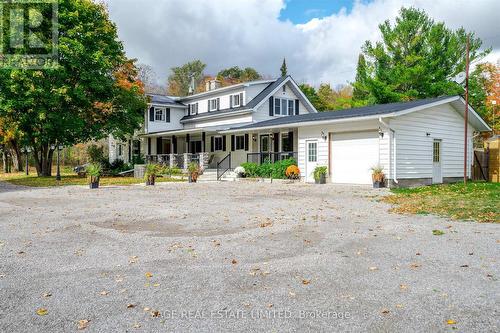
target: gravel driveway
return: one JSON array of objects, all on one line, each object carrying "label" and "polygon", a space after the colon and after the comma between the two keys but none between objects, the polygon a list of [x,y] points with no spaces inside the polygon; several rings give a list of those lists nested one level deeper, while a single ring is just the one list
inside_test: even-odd
[{"label": "gravel driveway", "polygon": [[[140,186],[103,188],[92,191],[84,187],[68,187],[45,189],[28,189],[0,183],[0,332],[72,332],[82,328],[87,332],[245,332],[331,332],[335,331],[406,332],[488,332],[499,331],[500,225],[450,221],[432,216],[403,216],[389,213],[387,205],[376,200],[387,192],[362,187],[325,185],[244,183],[164,184],[151,188]],[[433,229],[443,230],[445,235],[433,236]]]}]

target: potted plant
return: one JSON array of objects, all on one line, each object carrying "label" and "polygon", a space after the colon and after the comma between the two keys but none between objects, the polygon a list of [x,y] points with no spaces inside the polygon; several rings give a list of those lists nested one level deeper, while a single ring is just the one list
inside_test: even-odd
[{"label": "potted plant", "polygon": [[239,167],[236,167],[234,171],[238,179],[239,178],[243,178],[245,175],[245,168],[241,166],[237,166]]},{"label": "potted plant", "polygon": [[98,163],[90,163],[86,168],[86,172],[89,178],[89,185],[90,189],[95,189],[99,188],[99,185],[100,177],[102,173],[102,168],[100,164]]},{"label": "potted plant", "polygon": [[375,166],[371,168],[372,172],[373,189],[374,188],[381,188],[385,186],[385,175],[383,172],[383,167],[379,166]]},{"label": "potted plant", "polygon": [[156,177],[159,175],[160,171],[159,165],[157,164],[151,163],[146,165],[145,170],[144,176],[146,183],[147,186],[154,186]]},{"label": "potted plant", "polygon": [[288,166],[285,172],[285,174],[287,178],[292,180],[296,180],[300,178],[300,169],[295,165],[292,165]]},{"label": "potted plant", "polygon": [[326,166],[317,166],[314,171],[314,175],[315,183],[318,184],[326,184],[326,180],[327,168]]},{"label": "potted plant", "polygon": [[198,164],[196,162],[192,162],[188,164],[189,180],[190,184],[191,182],[196,183],[200,172]]}]

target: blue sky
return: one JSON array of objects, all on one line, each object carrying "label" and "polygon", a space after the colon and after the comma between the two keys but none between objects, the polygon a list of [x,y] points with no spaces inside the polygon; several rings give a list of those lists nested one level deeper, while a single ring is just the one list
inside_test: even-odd
[{"label": "blue sky", "polygon": [[287,19],[296,24],[300,24],[305,23],[314,18],[321,18],[332,15],[334,13],[338,13],[344,6],[349,13],[353,6],[354,0],[286,0],[286,8],[280,12],[280,20],[287,20]]}]

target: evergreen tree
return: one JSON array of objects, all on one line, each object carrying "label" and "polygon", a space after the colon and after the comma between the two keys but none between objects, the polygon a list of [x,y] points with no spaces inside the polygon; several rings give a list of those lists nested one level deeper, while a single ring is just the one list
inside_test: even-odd
[{"label": "evergreen tree", "polygon": [[280,69],[281,73],[282,78],[283,77],[287,76],[287,69],[286,60],[284,57],[282,65]]}]

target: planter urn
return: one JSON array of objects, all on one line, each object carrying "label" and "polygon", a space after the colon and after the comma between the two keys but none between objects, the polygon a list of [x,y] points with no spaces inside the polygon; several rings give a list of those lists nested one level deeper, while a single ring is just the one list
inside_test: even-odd
[{"label": "planter urn", "polygon": [[99,177],[91,177],[91,180],[89,184],[89,188],[92,189],[98,189],[99,187]]}]

